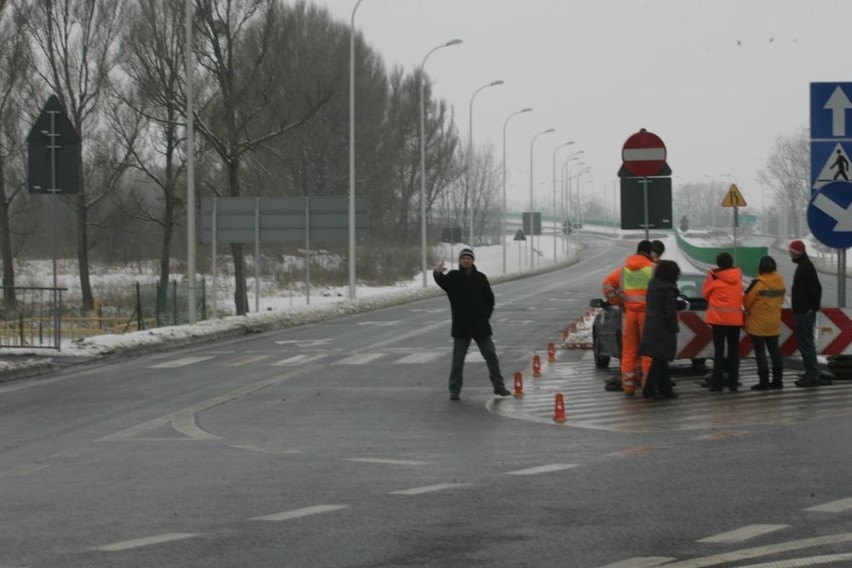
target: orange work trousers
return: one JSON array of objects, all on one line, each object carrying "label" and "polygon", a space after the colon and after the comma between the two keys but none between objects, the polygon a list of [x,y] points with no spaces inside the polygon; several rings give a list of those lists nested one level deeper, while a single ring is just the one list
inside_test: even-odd
[{"label": "orange work trousers", "polygon": [[647,376],[653,358],[640,355],[640,346],[645,320],[645,311],[631,310],[625,310],[623,321],[621,358],[620,365],[622,387],[624,392],[628,394],[635,394],[635,389],[642,387],[641,378]]}]

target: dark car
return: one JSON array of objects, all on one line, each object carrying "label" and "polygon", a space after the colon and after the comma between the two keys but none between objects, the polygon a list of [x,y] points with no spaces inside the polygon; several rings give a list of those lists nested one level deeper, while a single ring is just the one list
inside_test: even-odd
[{"label": "dark car", "polygon": [[[599,368],[608,368],[611,358],[620,359],[622,343],[622,312],[620,307],[610,304],[604,299],[593,299],[589,306],[602,309],[595,316],[592,326],[592,344],[595,365]],[[686,273],[681,275],[678,281],[678,286],[682,297],[687,300],[689,306],[685,309],[695,311],[705,311],[708,303],[702,296],[702,291],[705,275],[698,273]],[[693,367],[705,367],[705,358],[695,358],[691,360]]]}]

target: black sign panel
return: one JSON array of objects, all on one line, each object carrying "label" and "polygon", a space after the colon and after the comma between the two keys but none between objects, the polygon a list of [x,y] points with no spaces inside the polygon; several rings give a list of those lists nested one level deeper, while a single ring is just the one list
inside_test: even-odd
[{"label": "black sign panel", "polygon": [[523,212],[522,215],[523,231],[525,235],[534,235],[539,236],[542,234],[541,213],[537,212],[532,213],[532,230],[530,226],[530,212]]},{"label": "black sign panel", "polygon": [[[671,178],[665,177],[651,177],[647,178],[621,178],[621,228],[625,230],[647,229],[669,229],[673,228],[672,217],[672,187]],[[647,181],[648,209],[648,221],[645,220],[644,197],[644,191],[645,181]]]},{"label": "black sign panel", "polygon": [[78,155],[79,136],[64,110],[59,100],[55,95],[51,95],[28,135],[28,189],[31,194],[78,194]]},{"label": "black sign panel", "polygon": [[442,228],[442,242],[446,243],[455,244],[461,242],[462,238],[462,228]]}]

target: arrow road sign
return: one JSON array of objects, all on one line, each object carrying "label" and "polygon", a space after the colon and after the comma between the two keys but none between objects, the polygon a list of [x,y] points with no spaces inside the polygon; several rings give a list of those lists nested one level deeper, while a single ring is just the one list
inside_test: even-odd
[{"label": "arrow road sign", "polygon": [[807,211],[808,224],[815,238],[825,245],[830,247],[842,249],[852,247],[852,183],[846,182],[831,182],[823,187],[814,194]]},{"label": "arrow road sign", "polygon": [[811,105],[811,138],[815,140],[822,139],[839,139],[852,137],[852,116],[848,115],[852,107],[852,102],[849,97],[852,93],[852,83],[810,83]]}]

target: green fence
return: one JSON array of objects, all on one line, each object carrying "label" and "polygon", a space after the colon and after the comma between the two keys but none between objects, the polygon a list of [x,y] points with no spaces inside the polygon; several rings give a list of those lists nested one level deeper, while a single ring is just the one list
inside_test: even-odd
[{"label": "green fence", "polygon": [[731,246],[725,247],[698,247],[681,238],[680,231],[676,228],[674,231],[679,248],[694,260],[708,264],[715,265],[717,255],[721,252],[728,252],[735,258],[735,265],[741,267],[744,275],[751,276],[756,276],[759,259],[768,254],[768,247],[751,247],[739,246],[735,247]]}]

